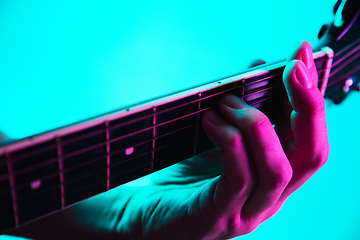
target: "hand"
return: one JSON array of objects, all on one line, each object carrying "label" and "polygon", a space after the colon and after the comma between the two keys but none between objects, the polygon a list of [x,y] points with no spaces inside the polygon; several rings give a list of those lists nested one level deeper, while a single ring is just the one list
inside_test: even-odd
[{"label": "hand", "polygon": [[[261,223],[276,213],[290,194],[296,190],[325,163],[328,155],[328,147],[323,97],[316,87],[318,79],[310,45],[303,41],[289,58],[283,77],[287,95],[284,102],[284,111],[274,129],[266,116],[258,110],[251,107],[235,96],[229,95],[222,99],[219,105],[219,113],[212,110],[206,112],[202,120],[205,132],[218,148],[155,173],[149,185],[144,187],[132,187],[122,186],[105,195],[99,195],[62,212],[56,221],[60,221],[56,228],[52,227],[52,233],[60,238],[64,237],[78,239],[80,235],[89,239],[225,239],[250,233]],[[43,221],[42,229],[50,229],[54,224],[51,220]],[[37,235],[36,239],[43,239]]]}]

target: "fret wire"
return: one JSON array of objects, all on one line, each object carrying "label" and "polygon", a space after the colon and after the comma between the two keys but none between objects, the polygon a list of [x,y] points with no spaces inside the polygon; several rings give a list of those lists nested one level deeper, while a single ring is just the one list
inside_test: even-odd
[{"label": "fret wire", "polygon": [[[24,169],[17,170],[14,174],[16,176],[23,174],[50,164],[57,162],[58,158],[54,158],[44,162],[40,163],[36,165],[34,165],[28,168]],[[81,152],[72,152],[74,153],[78,153],[70,156],[62,155],[62,162],[64,158],[72,157],[78,154],[90,151],[94,148],[101,147],[101,146],[107,144],[105,143],[101,143],[82,149],[81,148]],[[95,161],[99,160],[104,157],[102,156],[95,158],[95,160],[91,159],[85,162],[75,166],[71,167],[71,169],[63,169],[64,172],[67,172],[76,168],[77,167],[86,165]],[[178,129],[169,133],[164,134],[155,138],[155,140],[157,139],[179,131],[191,126],[193,126],[196,124],[194,124]],[[125,150],[127,149],[125,148],[118,150],[109,154],[109,157]],[[133,146],[138,146],[148,142],[153,141],[153,138],[150,139],[139,143]]]},{"label": "fret wire", "polygon": [[[197,134],[199,129],[200,113],[198,112],[196,116],[196,119],[195,134],[193,146],[193,149],[192,156],[195,156],[197,144],[198,139],[198,135]],[[198,111],[202,110],[201,109],[201,101],[198,101],[197,110]],[[198,99],[201,99],[201,92],[200,92],[196,95],[198,95]]]},{"label": "fret wire", "polygon": [[152,110],[153,115],[152,116],[152,126],[153,124],[152,133],[152,139],[151,153],[150,164],[149,173],[152,173],[154,168],[155,149],[156,145],[155,147],[156,128],[155,130],[156,122],[156,107],[153,107]]},{"label": "fret wire", "polygon": [[[87,161],[71,167],[65,168],[63,168],[63,174],[87,165],[95,162],[98,161],[104,157],[102,156],[92,159],[90,159]],[[195,126],[195,124],[194,124],[178,129],[169,133],[164,134],[156,137],[155,140],[160,138],[180,131],[190,127]],[[40,180],[45,180],[49,178],[53,177],[57,175],[57,173],[52,173],[50,174],[45,176],[41,178],[38,179]],[[29,184],[32,182],[27,182],[17,186],[16,190],[17,189],[21,189],[21,188],[29,186]],[[134,146],[142,145],[143,144],[154,140],[154,139],[150,139],[142,142],[135,145]],[[122,152],[127,148],[124,148],[110,154],[110,156],[111,156],[116,154],[120,152]],[[153,149],[155,150],[155,151],[167,146],[169,146],[170,145],[165,145],[165,146],[158,148]],[[152,152],[152,150],[147,152],[144,154],[148,154]],[[136,156],[133,158],[137,158],[140,156]],[[120,162],[119,164],[123,163],[124,162]],[[117,164],[113,165],[116,166]]]},{"label": "fret wire", "polygon": [[[105,142],[90,146],[86,148],[81,149],[77,151],[62,155],[62,159],[66,159],[70,157],[72,157],[79,154],[87,152],[96,148],[101,147],[109,143],[107,142],[103,143]],[[134,132],[109,141],[110,144],[111,143],[115,142],[134,135],[147,130],[154,129],[153,127],[149,127],[138,131]],[[188,114],[183,116],[176,119],[173,119],[163,123],[155,125],[155,127],[158,127],[177,120],[196,114],[198,114],[208,109],[203,109],[203,110]],[[203,98],[200,100],[202,100],[227,92],[235,89],[239,87],[233,87],[235,88],[228,89],[219,93],[214,94]],[[243,96],[247,97],[257,93],[271,89],[273,87],[268,87],[270,88],[263,89],[259,91],[249,94]],[[48,161],[44,163],[44,162],[37,165],[35,166],[43,166],[52,163],[52,161]],[[36,167],[32,167],[32,169],[35,168]],[[18,171],[22,171],[18,170],[16,176],[18,173]],[[275,85],[278,86],[280,85]]]},{"label": "fret wire", "polygon": [[[98,144],[87,147],[64,155],[62,155],[62,159],[66,159],[70,157],[72,157],[79,154],[87,152],[96,148],[104,146],[107,142],[103,142]],[[137,134],[151,129],[155,129],[152,127],[148,127],[139,131],[136,131],[132,133],[113,139],[108,142],[110,143],[112,143],[126,138]],[[204,110],[191,113],[180,117],[176,119],[172,119],[168,121],[155,125],[154,127],[158,127],[169,123],[189,116],[200,113],[201,112],[206,110],[204,108]],[[201,100],[202,100],[233,90],[239,87],[234,87],[221,92],[210,95],[202,98]],[[268,87],[268,88],[249,94],[244,95],[243,97],[248,97],[254,94],[271,89],[273,87]],[[201,101],[195,100],[199,103]],[[279,86],[280,85],[275,85],[275,87]]]},{"label": "fret wire", "polygon": [[[70,139],[62,141],[63,142],[63,146],[82,140],[90,137],[95,135],[105,133],[103,132],[107,130],[102,129]],[[147,115],[140,118],[131,120],[114,126],[109,127],[109,131],[117,128],[121,126],[125,126],[134,122],[145,119],[151,116],[152,115]],[[160,114],[189,104],[197,102],[215,95],[211,95],[201,99],[196,100],[186,103],[172,107],[168,109],[157,112],[156,114]],[[260,79],[254,82],[248,83],[247,82],[246,86],[263,81],[267,80],[268,78],[275,77],[281,74],[282,73],[279,73],[265,78],[264,79]],[[43,148],[43,150],[53,150],[57,148],[55,144]],[[40,152],[34,151],[33,150],[33,154],[25,153],[26,157],[30,157],[30,156],[38,154]],[[18,158],[24,157],[21,155],[12,160],[16,162],[20,159]],[[222,91],[224,92],[219,92],[219,95],[220,94],[227,91]],[[235,89],[236,88],[232,88],[231,90]]]},{"label": "fret wire", "polygon": [[[155,131],[156,123],[156,113],[154,111],[153,118],[155,118],[155,122],[153,122],[153,128],[152,126],[153,132],[153,137],[155,136],[154,131]],[[251,94],[248,94],[249,96],[256,93],[270,89],[272,89],[272,87],[269,87],[263,90],[260,90]],[[204,109],[200,111],[197,111],[197,120],[199,120],[199,113],[203,111],[205,111],[208,109]],[[104,132],[102,131],[104,130],[99,130],[94,133],[95,132],[90,133],[93,135]],[[91,173],[81,178],[84,178],[93,174],[95,173]],[[200,106],[202,98],[196,101],[198,101],[199,105]],[[109,138],[107,137],[106,143],[109,144]],[[154,154],[155,146],[153,148],[152,154]],[[263,81],[269,78],[271,77],[266,78],[261,80],[260,81]],[[109,152],[107,149],[107,157],[109,156]],[[195,131],[196,136],[198,136],[198,135],[197,131]],[[34,156],[35,155],[36,155],[33,150],[32,152]],[[224,91],[222,92],[231,91],[231,90],[227,89],[229,90]],[[168,109],[162,112],[168,111],[171,109]],[[87,187],[83,188],[81,189],[84,189],[89,188]],[[10,158],[8,158],[8,160],[10,163]],[[259,81],[255,81],[257,82],[252,82],[254,83],[259,82]],[[77,181],[79,178],[75,180],[72,181]],[[49,150],[51,148],[49,147],[47,147]],[[188,147],[184,149],[187,149],[191,147]],[[17,226],[18,224],[18,220],[16,224]],[[179,120],[177,119],[176,119],[172,121]],[[160,148],[167,147],[165,146],[164,146]],[[169,156],[164,156],[167,157],[172,155],[167,155]],[[103,171],[101,170],[100,170],[96,172]],[[73,141],[76,141],[72,139],[70,139]],[[91,186],[95,185],[97,184],[93,184]],[[87,135],[91,135],[89,134],[84,134]],[[35,151],[36,154],[38,151]],[[243,81],[245,82],[245,78]],[[264,101],[266,100],[262,100],[260,101]],[[135,121],[139,121],[138,119]],[[59,158],[59,162],[61,162],[60,160]],[[159,160],[163,159],[161,158],[162,159],[157,159]],[[235,88],[231,88],[234,89],[236,89]],[[200,95],[202,94],[200,93],[199,93]],[[200,109],[200,108],[201,107],[197,108]],[[153,158],[152,158],[153,160],[155,159]],[[19,160],[18,158],[19,162],[21,159]],[[154,161],[151,162],[154,163]],[[89,164],[88,161],[87,164]],[[212,96],[207,96],[210,97]],[[186,103],[189,104],[191,103]],[[182,104],[185,105],[187,104]],[[26,155],[28,156],[27,153]],[[279,75],[278,73],[277,75]],[[249,84],[251,84],[250,82]],[[235,87],[237,88],[239,87]],[[206,99],[205,97],[204,99]],[[258,99],[260,99],[259,97]],[[161,113],[160,111],[159,113]],[[169,122],[171,122],[170,120]],[[170,132],[169,134],[171,134]],[[54,146],[50,146],[52,147]],[[183,148],[182,150],[184,150]],[[176,154],[175,152],[174,154]],[[8,164],[9,167],[9,163]],[[61,204],[63,205],[65,204]],[[61,206],[63,207],[65,206]],[[197,122],[198,124],[198,121]],[[77,140],[78,142],[78,139]],[[51,149],[54,149],[52,148]],[[60,157],[60,154],[59,155]]]},{"label": "fret wire", "polygon": [[14,215],[15,223],[15,227],[18,227],[19,225],[19,218],[17,197],[16,188],[15,178],[13,172],[13,167],[10,158],[10,154],[6,152],[5,155],[6,157],[8,170],[10,183],[12,199]]},{"label": "fret wire", "polygon": [[[92,160],[90,160],[86,162],[72,167],[73,168],[68,169],[64,169],[64,172],[67,172],[75,169],[92,163],[97,161],[102,158],[103,158],[103,155]],[[165,136],[182,130],[195,125],[196,124],[192,124],[192,125],[187,126],[177,130],[171,132],[166,134],[160,135],[162,136],[155,137],[155,139],[149,139],[151,140],[144,141],[133,146],[137,146],[143,144],[147,142],[153,141],[157,139]],[[198,111],[194,113],[188,114],[189,115],[198,114],[200,113],[216,107],[216,105],[209,107]],[[127,148],[124,148],[110,154],[110,156],[114,155],[125,150]],[[259,101],[255,101],[255,103],[259,102],[266,101],[274,97],[274,96],[269,97],[271,98],[266,98]],[[147,154],[151,152],[153,153],[154,151],[152,150],[140,155],[141,156],[145,154]],[[167,146],[169,145],[167,145],[159,148],[154,148],[154,150],[157,150]],[[23,186],[27,186],[30,184],[28,183],[20,184]],[[57,175],[55,174],[50,174],[51,177]],[[120,163],[113,165],[115,166],[119,164],[121,164],[124,162],[120,162]],[[198,134],[196,131],[196,136],[198,136]],[[89,147],[92,148],[94,148],[94,146]],[[133,158],[136,158],[140,156],[137,156]],[[41,179],[45,179],[47,178],[43,178]]]},{"label": "fret wire", "polygon": [[[182,104],[179,106],[173,107],[166,110],[161,111],[157,112],[160,113],[168,111],[174,109],[174,108],[183,106],[196,102],[200,102],[200,101],[214,96],[220,94],[221,94],[235,89],[239,87],[233,87],[235,88],[228,89],[224,91],[199,99],[192,101],[188,103]],[[97,131],[87,134],[77,137],[73,139],[70,139],[66,141],[64,141],[65,144],[63,145],[68,144],[77,141],[79,141],[79,139],[84,139],[91,136],[99,134],[104,132],[104,130],[97,130]],[[130,124],[128,123],[130,122],[139,121],[139,120],[147,118],[149,116],[144,116],[146,117],[141,117],[141,118],[126,122],[120,125]],[[245,86],[247,86],[257,82],[264,81],[264,79],[258,79],[260,80],[250,83],[245,83]],[[31,155],[29,156],[39,154],[39,151],[33,151]],[[47,150],[53,149],[52,146],[49,146],[44,149]],[[111,127],[111,129],[116,129],[114,128],[119,126],[118,125],[114,125],[116,126]],[[280,73],[272,76],[269,77],[274,77],[279,75],[282,73]],[[16,160],[12,160],[15,161],[24,160],[22,159],[18,159]],[[250,96],[248,95],[246,96],[242,96],[245,97]],[[27,157],[29,157],[28,153],[27,155],[26,153]],[[269,78],[268,76],[265,80]],[[17,158],[19,158],[22,156],[20,155],[21,156]]]},{"label": "fret wire", "polygon": [[[94,135],[103,133],[105,131],[102,129],[91,133],[87,134],[71,139],[64,141],[63,140],[63,145],[65,145],[81,140],[79,139],[84,139]],[[147,118],[149,115],[143,117],[126,122],[118,125],[113,126],[108,130],[111,130],[124,125]],[[193,101],[170,108],[166,110],[161,111],[157,112],[160,114],[160,113],[175,109],[177,107],[179,107],[196,102],[207,98],[213,96],[212,94],[211,96]],[[40,150],[52,150],[56,148],[55,144],[54,146],[51,145],[47,147]],[[268,77],[264,79],[259,79],[258,81],[250,83],[247,83],[245,84],[246,86],[251,84],[266,80]],[[34,154],[25,153],[26,157],[30,157],[31,155],[35,155],[39,153],[40,152],[35,151],[35,152],[36,153],[32,152]],[[24,157],[21,155],[11,161],[14,161],[23,160],[18,158]],[[274,77],[279,75],[282,73],[280,73],[272,76],[269,77]],[[278,69],[273,69],[276,70]]]},{"label": "fret wire", "polygon": [[63,160],[62,155],[63,157],[61,144],[60,139],[60,137],[56,137],[57,148],[59,168],[60,187],[61,204],[61,208],[62,210],[65,206],[64,185],[64,169]]},{"label": "fret wire", "polygon": [[[94,132],[93,132],[70,139],[63,141],[63,146],[70,144],[89,137],[104,133],[107,130],[102,129]],[[228,89],[224,91],[208,96],[183,104],[164,110],[160,111],[155,114],[158,114],[163,113],[174,109],[180,107],[194,103],[211,97],[220,94],[224,93],[224,92],[233,90],[239,87],[235,87],[235,88]],[[26,155],[26,157],[30,157],[46,151],[49,150],[53,150],[57,148],[58,147],[54,144],[39,150],[44,150],[40,152],[38,151],[34,151],[30,153],[32,154],[26,153],[22,155]],[[109,130],[115,129],[119,127],[120,126],[125,126],[133,122],[139,121],[147,118],[151,116],[152,115],[147,115],[140,118],[128,121],[111,127],[109,127]],[[246,86],[263,81],[267,80],[268,78],[277,76],[281,74],[282,73],[279,73],[264,79],[260,79],[256,81],[251,83],[247,83]],[[20,155],[13,160],[11,160],[15,162],[24,159],[19,159],[24,156]]]},{"label": "fret wire", "polygon": [[330,75],[330,77],[334,76],[337,72],[341,71],[344,67],[345,66],[346,66],[353,61],[359,57],[360,57],[360,52],[360,48],[356,51],[359,51],[359,52],[355,54],[355,55],[343,62],[342,63],[341,65],[336,66],[336,70],[333,65],[332,70],[332,71]]},{"label": "fret wire", "polygon": [[[67,172],[77,168],[94,162],[99,160],[104,157],[102,156],[96,158],[72,167],[69,169],[64,169],[64,172]],[[155,137],[155,139],[155,140],[157,139],[168,135],[182,130],[193,126],[196,124],[192,124],[192,125],[187,126],[177,130],[173,131],[169,133],[164,134],[160,136]],[[216,105],[209,107],[201,110],[194,113],[192,114],[198,114],[200,113],[216,107]],[[124,149],[121,149],[111,153],[110,156],[114,155],[125,150],[126,150],[126,148],[122,148]],[[141,144],[143,144],[154,140],[154,139],[150,139],[139,143],[133,146],[143,145]],[[28,183],[26,184],[21,184],[27,186],[30,184]],[[21,174],[29,171],[22,171]],[[48,164],[53,163],[49,161],[48,161],[47,160]],[[57,174],[52,174],[51,177],[56,175]],[[155,148],[155,150],[158,150],[160,148]],[[266,101],[268,99],[266,99],[262,101]],[[16,175],[19,175],[18,171]],[[145,154],[152,152],[150,151]],[[137,155],[136,157],[138,157]],[[54,158],[53,160],[55,160]],[[42,164],[41,166],[43,166]]]},{"label": "fret wire", "polygon": [[242,83],[241,94],[241,100],[244,100],[245,90],[245,86],[244,88],[245,84],[245,79],[243,79],[241,80],[243,84]]},{"label": "fret wire", "polygon": [[106,190],[109,190],[110,188],[110,142],[109,144],[110,136],[109,125],[109,121],[107,121],[105,122],[106,136]]},{"label": "fret wire", "polygon": [[[114,167],[130,161],[132,161],[132,160],[148,154],[164,148],[175,144],[181,142],[181,140],[179,140],[163,146],[155,148],[154,151],[152,150],[146,152],[139,155],[132,157],[134,158],[127,159],[127,160],[122,162],[118,162],[112,165],[112,167]],[[191,124],[193,125],[190,125],[181,129],[182,130],[186,128],[188,128],[195,125],[196,124]],[[165,135],[161,135],[163,136],[157,137],[158,138],[162,137]],[[195,133],[197,137],[198,134],[199,133]],[[170,133],[166,135],[172,134]],[[150,141],[146,141],[144,142],[148,142]],[[155,162],[158,160],[154,161]]]},{"label": "fret wire", "polygon": [[[165,113],[172,110],[201,101],[202,100],[218,95],[235,89],[240,87],[242,86],[238,86],[233,88],[225,90],[226,91],[219,92],[215,94],[204,97],[200,98],[202,99],[193,100],[189,102],[185,103],[163,110],[156,112],[157,116],[159,114]],[[144,116],[137,119],[130,120],[130,121],[111,126],[110,130],[112,130],[120,127],[125,126],[134,122],[145,119],[153,115],[151,114]],[[277,74],[267,77],[263,79],[260,79],[256,81],[244,84],[246,85],[244,86],[248,86],[252,84],[261,82],[266,80],[269,78],[278,76],[282,74],[283,73],[277,73]],[[225,85],[221,85],[217,87],[220,87]],[[232,83],[237,82],[235,81],[234,81],[230,83]],[[237,81],[241,81],[243,81],[241,79]],[[250,79],[252,78],[247,78]]]}]

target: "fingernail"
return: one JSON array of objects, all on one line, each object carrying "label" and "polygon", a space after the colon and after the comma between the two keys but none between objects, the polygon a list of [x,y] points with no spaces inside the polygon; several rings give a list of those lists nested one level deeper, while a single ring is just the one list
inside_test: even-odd
[{"label": "fingernail", "polygon": [[314,63],[311,49],[308,48],[310,47],[306,47],[304,51],[303,52],[302,56],[302,60],[308,69],[310,69],[313,65]]},{"label": "fingernail", "polygon": [[233,95],[226,95],[224,99],[224,104],[225,104],[231,108],[238,109],[243,109],[249,106],[244,102],[244,101],[237,97]]},{"label": "fingernail", "polygon": [[221,125],[223,123],[222,119],[220,119],[217,115],[215,111],[211,110],[209,110],[206,114],[206,119],[207,117],[208,121],[215,125]]},{"label": "fingernail", "polygon": [[305,65],[300,62],[300,64],[298,64],[296,70],[296,74],[295,74],[297,79],[304,87],[309,88],[309,89],[313,87],[313,83],[309,76],[309,74],[307,74],[307,70],[308,71],[305,67]]}]

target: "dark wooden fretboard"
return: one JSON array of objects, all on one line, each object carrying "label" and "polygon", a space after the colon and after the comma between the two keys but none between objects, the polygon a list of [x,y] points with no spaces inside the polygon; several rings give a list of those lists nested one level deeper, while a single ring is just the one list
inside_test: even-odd
[{"label": "dark wooden fretboard", "polygon": [[[202,128],[200,119],[204,111],[216,107],[221,97],[228,93],[236,94],[249,104],[261,110],[275,123],[280,112],[285,89],[282,82],[282,75],[285,62],[256,68],[244,73],[173,94],[121,109],[117,111],[76,124],[0,146],[0,232],[13,228],[40,217],[65,208],[75,203],[186,159],[214,148],[214,146],[206,136]],[[319,87],[324,91],[331,66],[332,57],[331,52],[325,49],[314,54],[320,81]]]}]

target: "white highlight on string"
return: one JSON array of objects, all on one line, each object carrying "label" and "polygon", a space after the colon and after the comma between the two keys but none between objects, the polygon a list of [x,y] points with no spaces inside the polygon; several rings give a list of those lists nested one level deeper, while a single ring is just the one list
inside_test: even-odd
[{"label": "white highlight on string", "polygon": [[129,149],[128,147],[125,151],[126,156],[127,155],[131,155],[134,151],[134,147],[130,147]]},{"label": "white highlight on string", "polygon": [[41,185],[41,180],[37,179],[39,180],[35,180],[30,183],[30,185],[31,189],[35,190],[39,188]]}]

